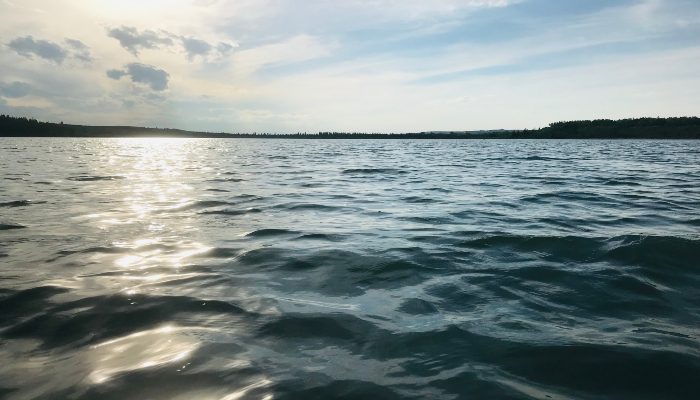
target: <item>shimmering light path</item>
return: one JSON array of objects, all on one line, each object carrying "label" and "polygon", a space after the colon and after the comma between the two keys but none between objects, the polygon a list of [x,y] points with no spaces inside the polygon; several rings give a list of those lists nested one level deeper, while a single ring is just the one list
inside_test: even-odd
[{"label": "shimmering light path", "polygon": [[693,398],[700,390],[700,143],[677,141],[361,141],[97,139],[38,139],[0,140],[0,398],[147,399],[408,398]]}]

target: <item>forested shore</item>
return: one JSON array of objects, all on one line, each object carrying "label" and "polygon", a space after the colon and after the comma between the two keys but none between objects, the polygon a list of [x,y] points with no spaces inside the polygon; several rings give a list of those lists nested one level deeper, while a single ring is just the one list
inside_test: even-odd
[{"label": "forested shore", "polygon": [[247,133],[201,132],[164,128],[125,126],[99,126],[79,125],[38,121],[30,118],[0,115],[0,137],[164,137],[187,138],[261,138],[284,139],[635,139],[700,139],[700,117],[646,118],[611,120],[606,119],[556,122],[539,129],[479,131],[442,131],[395,133],[331,132],[280,134],[271,132],[267,133]]}]

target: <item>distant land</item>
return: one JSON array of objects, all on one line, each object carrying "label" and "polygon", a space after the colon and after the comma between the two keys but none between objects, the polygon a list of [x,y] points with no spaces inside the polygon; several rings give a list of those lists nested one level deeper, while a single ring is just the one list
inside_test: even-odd
[{"label": "distant land", "polygon": [[636,139],[700,139],[700,117],[644,118],[613,120],[608,119],[555,122],[546,127],[532,130],[437,131],[401,133],[327,132],[286,134],[264,133],[246,133],[200,132],[172,129],[125,126],[95,126],[42,122],[30,118],[0,115],[0,137],[94,137],[99,138],[122,137],[161,137],[184,138],[261,138],[284,139]]}]

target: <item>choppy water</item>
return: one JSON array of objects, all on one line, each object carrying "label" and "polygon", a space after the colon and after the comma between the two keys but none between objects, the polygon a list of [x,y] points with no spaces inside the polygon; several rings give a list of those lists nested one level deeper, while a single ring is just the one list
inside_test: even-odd
[{"label": "choppy water", "polygon": [[601,399],[696,398],[700,385],[700,141],[391,141],[3,139],[0,144],[0,397],[11,399],[188,399],[465,398]]}]

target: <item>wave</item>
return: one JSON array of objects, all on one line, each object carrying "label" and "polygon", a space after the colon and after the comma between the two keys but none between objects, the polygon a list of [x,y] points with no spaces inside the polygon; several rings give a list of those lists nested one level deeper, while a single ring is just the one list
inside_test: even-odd
[{"label": "wave", "polygon": [[361,337],[376,329],[373,324],[356,317],[345,314],[338,314],[329,316],[325,315],[314,315],[293,314],[286,315],[265,324],[259,328],[259,332],[263,335],[267,335],[282,336],[286,338],[293,337],[324,337],[338,339],[353,339]]},{"label": "wave", "polygon": [[325,187],[326,185],[322,183],[303,183],[299,184],[300,187],[309,188],[314,188]]},{"label": "wave", "polygon": [[316,233],[312,234],[305,234],[298,237],[293,240],[315,240],[333,242],[339,242],[345,240],[346,236],[342,235],[334,234],[327,234]]},{"label": "wave", "polygon": [[407,174],[408,171],[390,168],[353,168],[347,169],[342,170],[342,174],[379,174],[388,175],[403,174]]},{"label": "wave", "polygon": [[624,180],[622,179],[606,179],[601,182],[602,185],[609,186],[640,186],[643,185],[639,182],[629,179]]},{"label": "wave", "polygon": [[416,196],[409,196],[407,197],[403,197],[401,200],[408,203],[424,204],[429,203],[434,203],[439,202],[439,200],[431,198]]},{"label": "wave", "polygon": [[428,301],[422,299],[416,298],[411,298],[403,301],[398,310],[398,311],[412,315],[421,315],[438,313],[439,309],[432,303]]},{"label": "wave", "polygon": [[496,233],[490,234],[475,232],[458,233],[455,237],[466,236],[473,236],[455,244],[459,246],[480,249],[494,249],[509,247],[520,250],[561,257],[565,255],[577,254],[579,260],[595,259],[604,255],[617,257],[638,255],[637,259],[641,259],[645,256],[652,256],[652,253],[659,254],[676,254],[680,256],[695,254],[700,251],[700,238],[693,236],[686,237],[670,236],[628,235],[617,236],[610,238],[603,237],[569,236],[538,236],[503,234]]},{"label": "wave", "polygon": [[176,208],[163,210],[161,211],[183,211],[204,209],[211,208],[235,205],[239,203],[227,202],[228,201],[207,200],[203,200],[201,201],[196,201]]},{"label": "wave", "polygon": [[244,209],[228,209],[208,211],[202,211],[197,214],[204,215],[218,215],[233,216],[237,216],[256,213],[262,213],[264,210],[257,208],[248,208]]},{"label": "wave", "polygon": [[549,157],[533,155],[533,156],[520,157],[518,160],[531,161],[560,161],[563,159],[559,158]]},{"label": "wave", "polygon": [[571,191],[559,191],[555,192],[548,192],[531,195],[527,195],[520,198],[519,201],[524,202],[541,203],[559,200],[564,201],[579,201],[589,203],[596,203],[615,204],[620,203],[615,200],[607,196],[600,194],[591,192]]},{"label": "wave", "polygon": [[215,179],[210,179],[205,181],[208,182],[227,183],[235,183],[247,181],[245,179],[241,178],[213,178]]},{"label": "wave", "polygon": [[430,188],[425,189],[429,191],[434,191],[442,193],[451,193],[452,191],[452,190],[439,187],[434,187]]},{"label": "wave", "polygon": [[[134,332],[157,328],[180,315],[196,313],[203,316],[210,314],[227,314],[235,316],[243,316],[250,314],[242,308],[227,302],[214,300],[205,300],[185,296],[119,295],[86,297],[62,303],[53,303],[50,298],[61,293],[60,289],[41,288],[40,292],[33,289],[20,292],[1,302],[0,307],[5,308],[7,304],[17,303],[18,298],[32,299],[28,303],[33,305],[39,313],[26,318],[29,310],[24,310],[13,318],[4,319],[9,326],[0,333],[0,337],[7,339],[23,338],[40,340],[43,348],[47,349],[70,345],[77,347],[94,344]],[[71,318],[63,317],[70,314]]]},{"label": "wave", "polygon": [[[202,200],[196,201],[173,208],[161,209],[160,212],[170,212],[175,211],[179,212],[184,211],[190,211],[205,210],[223,207],[238,207],[243,204],[258,201],[263,199],[262,197],[244,194],[231,197],[228,201],[220,200]],[[201,214],[206,214],[225,213],[234,212],[230,210],[216,210],[199,212]],[[248,209],[244,210],[238,210],[242,213],[251,212],[258,212],[257,209]]]},{"label": "wave", "polygon": [[6,327],[19,319],[42,310],[46,307],[50,298],[56,295],[68,292],[68,289],[55,286],[39,286],[19,291],[11,291],[11,293],[0,297],[0,312],[4,316],[0,322],[0,326]]},{"label": "wave", "polygon": [[392,389],[382,385],[364,380],[340,379],[327,383],[322,383],[300,382],[296,380],[282,381],[274,387],[279,394],[278,398],[287,399],[295,398],[304,399],[328,399],[332,398],[355,399],[379,399],[396,400],[408,397],[401,395]]},{"label": "wave", "polygon": [[124,254],[133,251],[130,247],[118,247],[96,246],[83,249],[73,250],[60,250],[57,254],[61,256],[68,256],[78,254]]},{"label": "wave", "polygon": [[[0,169],[18,173],[0,189],[0,360],[0,397],[100,399],[135,398],[553,398],[690,398],[700,391],[699,272],[697,259],[700,252],[697,158],[693,142],[600,142],[408,141],[281,141],[194,139],[169,145],[174,150],[151,155],[142,142],[89,139],[15,140],[28,150],[0,155]],[[122,174],[125,180],[89,181]],[[55,168],[46,168],[43,161],[55,160]],[[65,177],[90,178],[81,184]],[[80,165],[67,158],[80,155]]]},{"label": "wave", "polygon": [[16,200],[18,201],[0,202],[0,207],[24,207],[29,206],[33,204],[41,204],[46,202],[36,202],[28,200]]},{"label": "wave", "polygon": [[83,182],[98,181],[110,181],[127,179],[123,176],[102,176],[82,175],[77,176],[72,176],[65,179],[73,181]]},{"label": "wave", "polygon": [[322,204],[312,203],[307,203],[291,202],[289,203],[279,204],[271,207],[277,209],[282,209],[290,211],[303,211],[307,210],[314,211],[334,211],[345,210],[349,209],[348,207],[336,206]]},{"label": "wave", "polygon": [[9,230],[22,229],[27,228],[26,226],[18,224],[12,223],[0,223],[0,231],[3,230]]},{"label": "wave", "polygon": [[626,235],[608,240],[608,257],[623,265],[638,265],[660,271],[670,268],[691,271],[697,270],[695,260],[700,252],[700,238],[695,237],[630,235]]},{"label": "wave", "polygon": [[205,252],[197,254],[191,257],[196,258],[218,258],[227,259],[236,257],[241,254],[242,250],[238,248],[231,248],[217,247],[209,250]]},{"label": "wave", "polygon": [[296,235],[300,233],[297,231],[282,229],[277,229],[269,228],[267,229],[262,229],[256,230],[247,234],[246,233],[246,237],[267,237],[271,236],[290,235]]},{"label": "wave", "polygon": [[419,216],[414,216],[410,217],[402,217],[401,219],[405,221],[410,222],[421,224],[436,225],[451,224],[455,222],[452,218],[444,216],[425,216],[427,217]]}]

